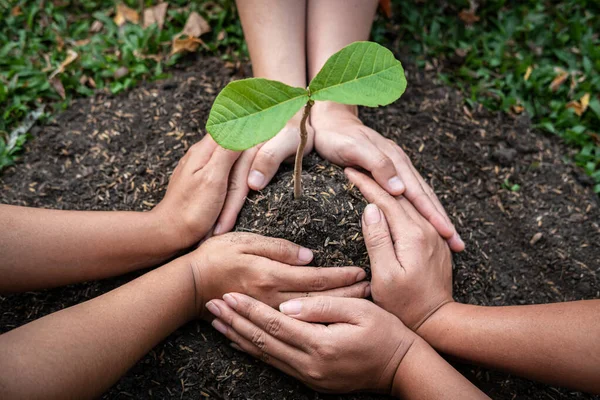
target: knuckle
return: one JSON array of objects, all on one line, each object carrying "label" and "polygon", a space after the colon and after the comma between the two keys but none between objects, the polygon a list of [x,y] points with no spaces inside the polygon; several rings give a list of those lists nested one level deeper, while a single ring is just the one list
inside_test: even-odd
[{"label": "knuckle", "polygon": [[252,344],[258,348],[261,352],[265,353],[266,351],[266,339],[264,331],[261,330],[257,328],[252,334],[251,339]]},{"label": "knuckle", "polygon": [[274,150],[266,147],[263,147],[259,152],[256,157],[256,162],[259,164],[270,166],[277,165],[278,163],[278,157]]},{"label": "knuckle", "polygon": [[418,228],[419,229],[414,229],[410,236],[411,238],[411,242],[416,245],[419,246],[427,246],[429,237],[425,231],[424,229]]},{"label": "knuckle", "polygon": [[327,289],[327,278],[319,272],[317,272],[317,276],[313,277],[312,281],[310,286],[313,291],[322,291],[326,289]]},{"label": "knuckle", "polygon": [[335,344],[332,342],[322,342],[316,349],[316,351],[320,358],[325,361],[330,361],[335,359],[336,357],[337,352]]},{"label": "knuckle", "polygon": [[382,152],[381,155],[380,153],[375,161],[374,160],[373,168],[377,170],[384,170],[394,168],[393,161],[384,154]]},{"label": "knuckle", "polygon": [[356,142],[352,138],[346,137],[339,144],[338,151],[339,157],[345,162],[351,162],[355,157],[358,147]]},{"label": "knuckle", "polygon": [[320,382],[324,380],[325,378],[325,374],[320,368],[314,367],[306,370],[306,377],[307,377],[309,381],[316,382]]},{"label": "knuckle", "polygon": [[268,333],[272,336],[277,337],[279,333],[281,330],[282,322],[280,317],[276,316],[273,316],[268,318],[267,324],[265,329],[267,333]]},{"label": "knuckle", "polygon": [[380,249],[384,247],[389,244],[389,237],[388,233],[382,230],[378,230],[370,233],[368,235],[369,246],[373,249]]}]

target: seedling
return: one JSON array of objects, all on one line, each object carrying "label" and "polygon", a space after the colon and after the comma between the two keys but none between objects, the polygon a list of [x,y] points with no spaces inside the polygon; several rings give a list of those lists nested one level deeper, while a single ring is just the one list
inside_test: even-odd
[{"label": "seedling", "polygon": [[331,56],[306,89],[289,86],[281,82],[259,78],[252,78],[230,82],[218,95],[212,107],[206,126],[207,130],[218,144],[227,149],[239,151],[248,149],[275,136],[296,113],[304,106],[304,111],[300,127],[300,141],[296,154],[294,174],[294,196],[297,200],[302,194],[301,172],[303,155],[307,140],[306,122],[310,114],[310,110],[315,101],[332,101],[345,104],[375,107],[392,103],[402,95],[406,87],[406,81],[401,63],[393,55],[391,51],[373,42],[354,42]]}]

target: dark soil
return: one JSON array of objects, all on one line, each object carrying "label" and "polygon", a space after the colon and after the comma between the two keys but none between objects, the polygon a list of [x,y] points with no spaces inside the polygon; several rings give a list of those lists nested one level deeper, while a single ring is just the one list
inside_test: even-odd
[{"label": "dark soil", "polygon": [[[455,256],[455,297],[460,301],[486,305],[543,303],[600,297],[600,286],[596,278],[600,270],[600,207],[580,171],[561,160],[566,151],[555,138],[532,132],[526,118],[464,110],[460,95],[433,82],[432,77],[408,68],[409,90],[395,106],[361,111],[365,123],[398,142],[434,189],[467,243],[467,251]],[[78,100],[51,124],[37,130],[20,163],[0,176],[0,202],[59,209],[128,210],[148,210],[162,198],[170,173],[189,145],[199,140],[214,96],[233,74],[220,61],[211,59],[197,62],[191,69],[174,71],[174,77],[166,81],[146,84],[118,97],[100,93],[94,98]],[[106,394],[104,398],[266,399],[377,398],[371,395],[326,396],[315,393],[290,378],[230,348],[225,340],[206,323],[196,322],[179,329],[145,357]],[[307,159],[304,178],[306,195],[299,207],[291,202],[290,167],[283,168],[269,188],[252,195],[241,215],[237,228],[286,238],[316,249],[318,263],[368,265],[358,221],[365,201],[346,182],[340,169],[312,156]],[[135,277],[131,275],[103,281],[75,285],[53,290],[0,297],[0,333],[60,309],[91,299]],[[478,367],[459,366],[461,371],[494,399],[536,399],[595,398],[591,396],[535,383]],[[512,192],[502,186],[505,181],[520,184],[520,191]]]}]

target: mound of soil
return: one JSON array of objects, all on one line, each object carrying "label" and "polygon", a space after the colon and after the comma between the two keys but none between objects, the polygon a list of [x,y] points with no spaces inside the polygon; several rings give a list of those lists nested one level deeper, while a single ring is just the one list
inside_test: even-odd
[{"label": "mound of soil", "polygon": [[[409,88],[399,103],[385,108],[360,111],[365,123],[400,144],[436,192],[467,243],[467,251],[455,256],[455,296],[459,301],[485,305],[531,304],[600,297],[600,286],[596,278],[600,270],[600,207],[581,172],[562,161],[566,151],[555,138],[532,133],[527,119],[464,109],[461,96],[408,66]],[[205,59],[188,68],[174,71],[171,80],[146,84],[118,97],[100,93],[92,98],[78,100],[54,122],[37,130],[20,163],[0,176],[0,199],[2,203],[65,209],[122,210],[150,210],[162,197],[172,170],[189,145],[199,140],[214,97],[233,75],[219,60]],[[207,324],[197,321],[179,329],[147,355],[103,397],[109,399],[125,398],[310,399],[327,398],[356,399],[379,398],[373,395],[324,396],[313,392],[287,376],[230,348],[227,342]],[[291,167],[283,167],[271,185],[261,192],[252,194],[242,212],[236,229],[283,237],[314,249],[319,264],[369,266],[360,231],[360,216],[365,201],[347,183],[340,169],[312,155],[305,160],[305,197],[299,205],[291,202]],[[137,276],[132,275],[49,290],[0,297],[0,332],[4,332],[65,307],[93,298]],[[532,399],[595,398],[591,396],[538,384],[478,367],[458,365],[461,371],[494,399]],[[506,188],[508,184],[519,184],[521,189],[513,192]]]}]

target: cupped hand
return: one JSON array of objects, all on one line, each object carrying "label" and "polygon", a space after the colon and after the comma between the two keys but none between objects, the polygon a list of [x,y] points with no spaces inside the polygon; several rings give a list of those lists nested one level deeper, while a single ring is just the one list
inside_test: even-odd
[{"label": "cupped hand", "polygon": [[173,232],[178,248],[188,247],[203,239],[213,227],[224,205],[228,189],[229,176],[233,166],[241,153],[223,149],[216,144],[211,137],[207,135],[200,141],[192,146],[180,160],[172,175],[164,198],[151,212],[162,220],[166,228]]},{"label": "cupped hand", "polygon": [[452,302],[452,268],[451,253],[447,243],[441,238],[433,227],[404,196],[396,198],[390,195],[373,180],[362,173],[349,168],[345,170],[348,177],[360,190],[370,203],[363,213],[363,233],[370,260],[372,275],[371,287],[373,300],[380,306],[400,318],[408,327],[415,330],[437,311],[445,305]]},{"label": "cupped hand", "polygon": [[348,297],[365,297],[369,295],[369,283],[364,281],[366,274],[360,267],[333,267],[327,268],[305,267],[314,257],[310,250],[282,239],[271,238],[249,233],[229,233],[213,237],[205,242],[195,251],[187,256],[194,274],[197,295],[196,302],[200,317],[206,317],[204,306],[205,302],[214,298],[220,298],[223,294],[233,291],[242,292],[254,297],[273,307],[293,298],[320,295],[326,295]]},{"label": "cupped hand", "polygon": [[[282,162],[293,162],[300,140],[300,126],[303,110],[296,114],[275,137],[244,152],[234,167],[232,172],[226,201],[213,234],[222,234],[230,231],[235,224],[238,215],[250,190],[262,190],[271,180],[278,170]],[[307,120],[307,142],[304,152],[305,156],[312,151],[314,142],[314,131]]]},{"label": "cupped hand", "polygon": [[280,305],[281,313],[246,295],[235,293],[223,295],[223,300],[213,299],[205,306],[216,318],[212,325],[233,342],[233,346],[256,357],[301,381],[313,389],[324,392],[349,392],[363,390],[390,394],[395,374],[403,358],[418,337],[408,329],[394,316],[366,300],[323,296],[292,300]]},{"label": "cupped hand", "polygon": [[439,234],[447,240],[453,251],[462,251],[465,246],[434,192],[415,169],[407,155],[397,144],[364,125],[357,116],[355,107],[326,102],[317,102],[313,107],[311,114],[311,122],[315,132],[315,149],[324,158],[340,166],[360,167],[370,172],[381,187],[391,194],[405,196],[414,206],[436,229]]}]

